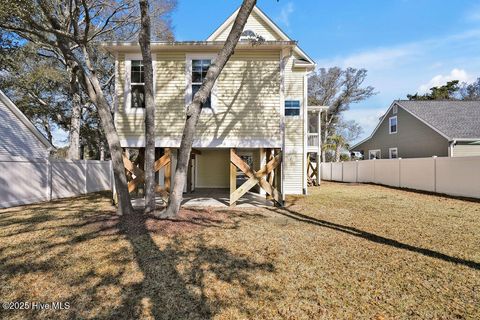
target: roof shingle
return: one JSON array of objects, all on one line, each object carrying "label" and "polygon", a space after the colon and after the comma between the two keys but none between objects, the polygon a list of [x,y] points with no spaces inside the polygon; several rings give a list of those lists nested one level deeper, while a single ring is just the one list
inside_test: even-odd
[{"label": "roof shingle", "polygon": [[480,101],[435,100],[418,101],[404,100],[397,100],[396,103],[442,133],[450,139],[480,139]]}]

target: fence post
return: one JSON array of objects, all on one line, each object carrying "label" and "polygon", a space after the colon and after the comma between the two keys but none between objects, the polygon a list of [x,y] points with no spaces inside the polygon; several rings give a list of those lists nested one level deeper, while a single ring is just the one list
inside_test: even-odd
[{"label": "fence post", "polygon": [[88,163],[87,160],[83,160],[84,174],[84,194],[86,194],[88,193],[87,176]]},{"label": "fence post", "polygon": [[358,168],[359,160],[354,160],[356,161],[355,172],[355,183],[358,183]]},{"label": "fence post", "polygon": [[344,161],[342,161],[341,164],[341,181],[344,182]]},{"label": "fence post", "polygon": [[376,173],[375,162],[376,158],[373,158],[373,183],[376,183]]},{"label": "fence post", "polygon": [[330,162],[330,181],[333,181],[333,164],[334,163]]},{"label": "fence post", "polygon": [[434,178],[433,184],[434,186],[434,191],[436,194],[437,190],[437,156],[433,156],[433,162],[434,176],[433,174]]},{"label": "fence post", "polygon": [[399,187],[401,188],[402,187],[401,178],[401,162],[402,158],[398,158],[398,167],[399,181],[398,179],[399,183]]},{"label": "fence post", "polygon": [[50,158],[47,158],[46,163],[46,193],[47,201],[51,201],[52,199],[52,164]]}]

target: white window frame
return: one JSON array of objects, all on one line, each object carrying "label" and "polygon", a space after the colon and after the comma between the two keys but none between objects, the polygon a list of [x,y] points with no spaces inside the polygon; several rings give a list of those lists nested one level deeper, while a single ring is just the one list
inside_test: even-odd
[{"label": "white window frame", "polygon": [[[400,158],[398,156],[398,148],[396,147],[392,148],[389,148],[389,158],[392,159],[396,159]],[[396,153],[396,158],[393,158],[392,155],[392,151],[395,151]]]},{"label": "white window frame", "polygon": [[[392,116],[394,117],[390,117],[388,122],[389,126],[389,134],[396,134],[398,131],[398,120],[397,116]],[[396,130],[394,131],[392,131],[392,127],[391,123],[392,119],[395,119],[396,123]]]},{"label": "white window frame", "polygon": [[[124,103],[123,108],[125,113],[130,114],[144,114],[145,110],[144,108],[132,108],[131,105],[131,60],[143,60],[142,54],[138,53],[133,54],[125,54],[125,73],[124,96]],[[153,83],[154,99],[156,94],[156,62],[155,55],[152,55],[153,77]]]},{"label": "white window frame", "polygon": [[[193,98],[192,91],[192,60],[211,60],[211,63],[216,58],[217,54],[213,53],[192,53],[186,54],[185,77],[186,81],[185,86],[185,108],[191,103]],[[202,108],[202,112],[212,113],[215,114],[218,105],[217,88],[217,80],[212,88],[211,95],[211,108]]]},{"label": "white window frame", "polygon": [[379,154],[379,158],[374,158],[377,159],[381,159],[381,149],[371,149],[373,150],[369,150],[368,155],[368,160],[372,160],[370,156],[373,152],[374,153],[378,152]]}]

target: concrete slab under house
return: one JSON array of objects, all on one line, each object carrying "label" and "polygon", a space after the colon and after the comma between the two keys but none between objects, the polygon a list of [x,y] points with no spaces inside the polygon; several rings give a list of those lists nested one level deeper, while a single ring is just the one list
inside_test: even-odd
[{"label": "concrete slab under house", "polygon": [[[195,136],[185,191],[187,198],[199,197],[213,189],[219,190],[218,194],[228,193],[228,205],[243,203],[246,199],[255,202],[251,194],[258,194],[270,203],[282,204],[287,194],[307,194],[307,186],[320,183],[317,163],[320,147],[320,114],[325,107],[307,106],[307,77],[315,67],[315,62],[262,11],[256,6],[247,22],[234,54],[228,62],[216,82],[209,98],[203,107]],[[157,190],[160,198],[166,198],[171,187],[185,119],[185,108],[201,85],[210,65],[226,40],[237,12],[235,12],[204,41],[152,42],[156,115],[156,168],[158,181]],[[141,53],[137,42],[106,42],[101,46],[116,56],[116,95],[115,122],[122,146],[127,150],[135,149],[139,155],[136,159],[125,156],[124,160],[129,179],[129,190],[140,195],[143,181],[144,115],[144,79]],[[218,203],[224,203],[216,198]]]}]

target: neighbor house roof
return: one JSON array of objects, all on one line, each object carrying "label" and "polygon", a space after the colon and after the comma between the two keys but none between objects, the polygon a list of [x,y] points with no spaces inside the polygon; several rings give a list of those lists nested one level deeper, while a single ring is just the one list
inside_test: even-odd
[{"label": "neighbor house roof", "polygon": [[[458,140],[473,141],[480,140],[480,101],[439,100],[395,100],[384,114],[388,114],[391,108],[395,105],[400,107],[431,128],[449,141]],[[373,137],[380,125],[385,119],[383,115],[376,127],[370,136],[351,147],[350,150],[353,150]]]},{"label": "neighbor house roof", "polygon": [[440,101],[421,101],[399,100],[397,104],[420,120],[437,130],[450,140],[475,140],[480,139],[480,101],[454,101],[450,100]]},{"label": "neighbor house roof", "polygon": [[54,147],[48,140],[33,124],[10,99],[6,96],[4,92],[0,90],[0,100],[25,126],[25,127],[29,129],[41,143],[45,145],[46,148],[54,149]]}]

